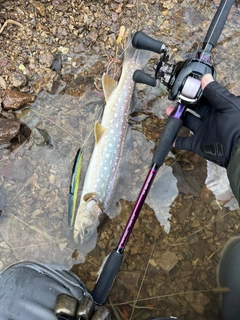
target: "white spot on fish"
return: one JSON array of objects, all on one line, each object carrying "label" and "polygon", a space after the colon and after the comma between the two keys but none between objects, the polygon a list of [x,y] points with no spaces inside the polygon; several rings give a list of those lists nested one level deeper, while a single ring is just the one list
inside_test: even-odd
[{"label": "white spot on fish", "polygon": [[107,170],[109,168],[105,167],[104,166],[104,170]]},{"label": "white spot on fish", "polygon": [[108,159],[110,155],[108,154],[106,154],[106,156]]}]

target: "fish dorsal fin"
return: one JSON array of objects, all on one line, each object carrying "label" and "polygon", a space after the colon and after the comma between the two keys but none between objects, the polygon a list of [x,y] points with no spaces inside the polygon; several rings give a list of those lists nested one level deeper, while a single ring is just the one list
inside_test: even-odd
[{"label": "fish dorsal fin", "polygon": [[102,125],[97,121],[96,120],[94,128],[95,142],[98,143],[101,138],[103,133],[104,133],[105,129],[106,128]]},{"label": "fish dorsal fin", "polygon": [[107,74],[105,72],[102,77],[102,81],[103,89],[105,97],[106,102],[107,102],[111,94],[116,87],[117,85],[117,81],[116,81]]}]

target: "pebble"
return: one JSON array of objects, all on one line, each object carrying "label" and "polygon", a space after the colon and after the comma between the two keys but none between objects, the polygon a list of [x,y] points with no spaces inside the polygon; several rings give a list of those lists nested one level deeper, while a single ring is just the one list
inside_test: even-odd
[{"label": "pebble", "polygon": [[45,53],[39,56],[39,62],[43,67],[50,68],[54,60],[54,56],[50,53]]},{"label": "pebble", "polygon": [[10,119],[0,118],[0,144],[6,144],[10,143],[10,140],[17,135],[18,132],[20,127],[20,121],[16,119]]},{"label": "pebble", "polygon": [[171,271],[176,265],[178,263],[178,259],[177,255],[173,252],[172,252],[169,251],[162,254],[161,258],[157,259],[157,263],[161,268],[163,270],[167,272]]},{"label": "pebble", "polygon": [[12,83],[15,88],[20,88],[26,85],[27,81],[27,79],[25,75],[21,73],[14,72],[12,75]]}]

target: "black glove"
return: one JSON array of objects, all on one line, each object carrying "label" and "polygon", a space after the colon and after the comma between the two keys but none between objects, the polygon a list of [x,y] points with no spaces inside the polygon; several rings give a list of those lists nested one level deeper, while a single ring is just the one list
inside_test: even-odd
[{"label": "black glove", "polygon": [[215,81],[213,81],[207,85],[203,91],[203,97],[202,102],[193,109],[200,117],[195,116],[189,112],[186,112],[184,126],[190,129],[195,134],[190,137],[178,137],[175,142],[175,148],[192,151],[205,158],[227,168],[229,163],[232,149],[236,141],[240,136],[240,97],[237,97],[221,86]]}]

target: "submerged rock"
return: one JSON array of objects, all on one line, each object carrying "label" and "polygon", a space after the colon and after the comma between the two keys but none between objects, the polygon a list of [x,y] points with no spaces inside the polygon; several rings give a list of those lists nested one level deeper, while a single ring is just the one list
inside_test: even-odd
[{"label": "submerged rock", "polygon": [[177,253],[171,252],[166,252],[162,254],[161,259],[160,257],[157,261],[157,263],[161,268],[163,270],[166,272],[170,272],[176,265],[178,262],[178,258],[176,254]]},{"label": "submerged rock", "polygon": [[10,119],[0,118],[0,145],[6,144],[10,143],[10,140],[17,135],[18,132],[20,127],[20,121],[16,119]]}]

